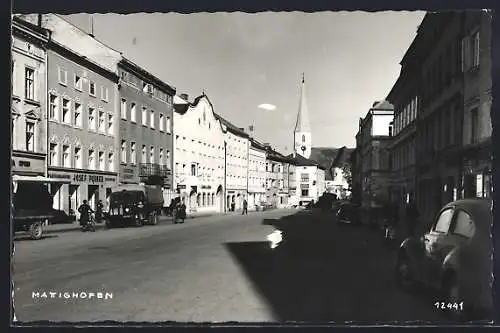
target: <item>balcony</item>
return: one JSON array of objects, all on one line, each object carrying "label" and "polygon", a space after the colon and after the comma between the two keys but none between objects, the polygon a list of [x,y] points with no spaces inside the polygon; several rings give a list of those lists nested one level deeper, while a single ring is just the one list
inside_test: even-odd
[{"label": "balcony", "polygon": [[154,163],[141,163],[139,166],[139,177],[156,177],[167,178],[170,174],[171,176],[171,170],[168,169],[166,165],[162,165]]}]

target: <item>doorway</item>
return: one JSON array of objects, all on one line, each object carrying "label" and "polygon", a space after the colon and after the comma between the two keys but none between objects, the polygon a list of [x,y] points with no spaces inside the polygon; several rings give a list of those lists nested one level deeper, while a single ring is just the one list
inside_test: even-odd
[{"label": "doorway", "polygon": [[96,205],[99,199],[99,186],[97,185],[88,185],[88,203],[90,207],[94,210],[96,210]]},{"label": "doorway", "polygon": [[69,185],[68,206],[69,211],[67,212],[71,215],[74,215],[77,210],[78,210],[79,202],[78,193],[79,185]]}]

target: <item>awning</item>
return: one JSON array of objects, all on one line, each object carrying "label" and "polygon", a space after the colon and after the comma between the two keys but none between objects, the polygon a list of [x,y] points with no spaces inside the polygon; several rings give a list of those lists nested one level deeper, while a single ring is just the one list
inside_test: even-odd
[{"label": "awning", "polygon": [[11,179],[15,182],[22,182],[43,183],[66,183],[68,184],[72,182],[68,179],[48,178],[49,177],[39,176],[29,176],[13,175]]}]

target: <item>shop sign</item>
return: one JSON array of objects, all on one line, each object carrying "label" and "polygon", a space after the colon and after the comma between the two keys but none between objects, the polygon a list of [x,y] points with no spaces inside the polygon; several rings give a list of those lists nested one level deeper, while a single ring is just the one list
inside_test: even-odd
[{"label": "shop sign", "polygon": [[109,176],[103,175],[97,175],[78,173],[57,173],[53,172],[48,174],[50,178],[66,179],[70,180],[74,183],[84,183],[99,184],[107,182],[116,182],[116,177]]},{"label": "shop sign", "polygon": [[177,189],[186,189],[186,185],[184,184],[179,184],[178,186],[177,184]]},{"label": "shop sign", "polygon": [[122,171],[121,173],[122,179],[131,179],[135,177],[135,174],[134,169],[130,168],[123,168],[122,166]]},{"label": "shop sign", "polygon": [[35,159],[25,158],[16,156],[12,156],[12,171],[15,172],[31,172],[42,173],[42,175],[45,171],[45,163],[44,159]]},{"label": "shop sign", "polygon": [[300,188],[303,189],[309,189],[309,184],[307,183],[302,183],[301,185],[300,183]]},{"label": "shop sign", "polygon": [[204,189],[211,189],[211,186],[209,185],[202,185],[201,188]]}]

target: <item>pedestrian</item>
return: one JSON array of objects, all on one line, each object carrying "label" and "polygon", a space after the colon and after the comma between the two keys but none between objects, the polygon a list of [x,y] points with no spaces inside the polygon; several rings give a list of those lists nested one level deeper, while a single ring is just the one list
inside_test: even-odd
[{"label": "pedestrian", "polygon": [[248,203],[246,199],[244,197],[243,204],[243,208],[242,215],[247,215],[248,213]]},{"label": "pedestrian", "polygon": [[235,211],[235,201],[233,197],[231,204],[231,211],[235,212],[233,211]]}]

